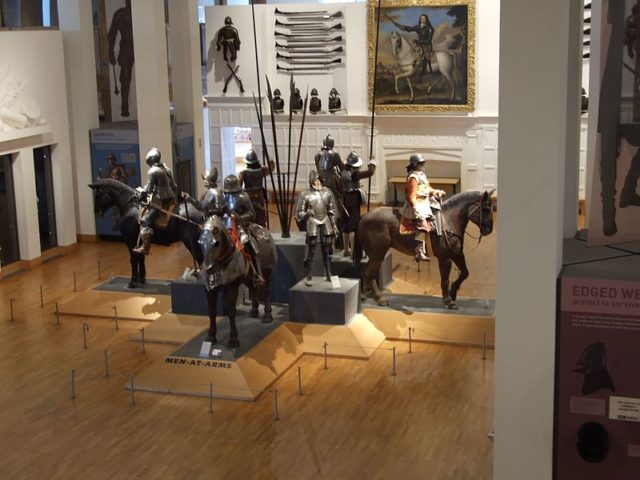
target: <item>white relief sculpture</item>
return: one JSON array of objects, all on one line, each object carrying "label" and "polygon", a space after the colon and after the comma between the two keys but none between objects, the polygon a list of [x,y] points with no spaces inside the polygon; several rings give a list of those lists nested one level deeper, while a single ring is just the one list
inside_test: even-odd
[{"label": "white relief sculpture", "polygon": [[9,131],[27,128],[46,124],[46,120],[41,117],[41,110],[39,104],[33,97],[23,94],[23,92],[26,82],[11,72],[9,65],[0,68],[0,131]]}]

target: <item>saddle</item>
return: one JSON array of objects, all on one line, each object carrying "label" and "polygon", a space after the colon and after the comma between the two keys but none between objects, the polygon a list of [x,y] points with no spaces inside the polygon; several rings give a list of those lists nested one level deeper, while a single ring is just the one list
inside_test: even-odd
[{"label": "saddle", "polygon": [[168,226],[173,216],[165,212],[175,213],[177,209],[177,203],[172,199],[167,202],[165,206],[161,206],[159,207],[166,211],[160,211],[155,223],[154,227],[164,231]]}]

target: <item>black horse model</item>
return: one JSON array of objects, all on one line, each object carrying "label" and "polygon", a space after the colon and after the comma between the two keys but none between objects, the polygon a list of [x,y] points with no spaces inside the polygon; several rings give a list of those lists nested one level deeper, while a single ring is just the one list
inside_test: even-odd
[{"label": "black horse model", "polygon": [[[140,228],[138,220],[140,212],[140,201],[136,190],[121,182],[113,179],[99,179],[94,183],[88,186],[94,190],[94,203],[96,215],[103,215],[112,208],[116,210],[117,226],[129,250],[131,267],[131,277],[128,288],[136,288],[146,283],[145,255],[136,253],[131,250],[138,244]],[[201,230],[200,226],[204,221],[203,214],[192,205],[181,203],[176,213],[186,220],[183,220],[173,217],[165,230],[156,229],[152,241],[157,244],[168,245],[181,240],[190,252],[197,266],[202,265],[202,253],[198,246],[198,240]]]},{"label": "black horse model", "polygon": [[[480,228],[480,236],[489,235],[493,229],[493,206],[490,192],[471,191],[456,194],[442,204],[443,234],[438,237],[435,232],[431,232],[430,239],[434,254],[438,259],[441,281],[442,297],[444,305],[451,309],[457,309],[455,302],[460,285],[469,275],[463,250],[465,230],[470,221]],[[379,304],[386,305],[375,279],[385,256],[390,247],[408,255],[414,256],[415,240],[413,234],[403,235],[399,232],[400,220],[400,213],[390,207],[380,207],[364,215],[357,228],[353,258],[357,265],[363,257],[363,249],[369,257],[369,262],[363,274],[363,293],[372,295]],[[452,261],[458,267],[460,274],[453,283],[449,283]]]},{"label": "black horse model", "polygon": [[259,299],[263,299],[264,305],[263,323],[269,323],[273,321],[270,299],[270,288],[271,274],[277,264],[277,253],[274,241],[268,230],[256,224],[252,224],[249,228],[257,241],[262,270],[263,287],[256,287],[251,262],[236,246],[230,232],[219,217],[214,215],[208,218],[199,240],[204,259],[200,275],[207,291],[208,311],[210,322],[207,340],[217,344],[217,299],[220,292],[224,293],[225,304],[230,323],[229,348],[239,347],[238,331],[235,324],[237,299],[240,285],[245,284],[249,287],[252,304],[250,316],[257,318],[259,314]]}]

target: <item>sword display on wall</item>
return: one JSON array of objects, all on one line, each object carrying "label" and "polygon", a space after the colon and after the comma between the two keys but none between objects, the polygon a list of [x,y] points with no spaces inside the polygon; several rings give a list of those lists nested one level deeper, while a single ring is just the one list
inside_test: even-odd
[{"label": "sword display on wall", "polygon": [[308,72],[327,73],[331,70],[331,66],[324,66],[320,65],[316,66],[300,67],[283,67],[277,64],[277,70],[283,72]]},{"label": "sword display on wall", "polygon": [[[319,54],[299,54],[295,53],[287,55],[284,55],[278,52],[277,51],[276,56],[277,59],[281,59],[292,63],[298,60],[308,59],[309,60],[322,60],[326,61],[328,60],[332,60],[336,58],[334,54],[329,52],[319,52]],[[317,63],[316,61],[311,63]]]},{"label": "sword display on wall", "polygon": [[307,39],[311,38],[324,40],[325,39],[330,39],[329,34],[332,32],[315,32],[317,33],[311,32],[297,32],[287,33],[283,32],[275,31],[274,35],[276,36],[290,38],[300,38]]},{"label": "sword display on wall", "polygon": [[307,11],[283,11],[276,8],[275,10],[275,14],[290,17],[295,17],[296,19],[307,18],[337,18],[342,17],[342,11],[338,11],[330,14],[327,10]]},{"label": "sword display on wall", "polygon": [[332,48],[318,48],[317,43],[301,44],[297,44],[294,46],[289,46],[276,43],[276,48],[283,49],[291,53],[322,53],[343,52],[343,46],[339,46]]},{"label": "sword display on wall", "polygon": [[285,57],[285,60],[289,63],[296,65],[300,64],[301,65],[315,65],[328,66],[334,64],[338,64],[342,63],[342,58],[336,58],[329,60],[321,59],[318,61],[302,59],[302,60],[295,59],[293,58]]},{"label": "sword display on wall", "polygon": [[304,36],[285,34],[277,32],[275,34],[276,37],[284,37],[289,43],[312,42],[338,42],[343,40],[343,36],[336,36],[332,37],[324,35],[320,36],[318,35],[308,36],[304,35]]}]

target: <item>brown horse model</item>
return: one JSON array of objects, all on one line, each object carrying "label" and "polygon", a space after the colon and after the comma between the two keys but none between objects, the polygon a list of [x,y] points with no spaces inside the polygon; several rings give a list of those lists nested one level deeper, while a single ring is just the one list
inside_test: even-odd
[{"label": "brown horse model", "polygon": [[[457,309],[455,302],[460,285],[469,275],[463,250],[465,231],[469,220],[480,228],[480,236],[491,234],[493,227],[493,207],[491,195],[494,191],[488,192],[471,191],[456,194],[442,204],[443,234],[438,237],[433,231],[430,238],[434,254],[438,258],[443,302],[447,308]],[[363,274],[363,293],[372,295],[379,304],[386,305],[376,281],[379,270],[387,251],[392,248],[411,256],[415,254],[415,242],[414,235],[401,235],[399,231],[400,215],[398,211],[389,207],[380,207],[364,215],[357,228],[354,253],[354,263],[359,264],[364,250],[370,259]],[[461,272],[456,280],[450,284],[449,278],[453,261]]]},{"label": "brown horse model", "polygon": [[219,217],[214,215],[208,218],[198,242],[202,250],[204,261],[200,274],[207,290],[208,312],[210,323],[207,340],[217,344],[217,326],[216,322],[218,293],[224,292],[226,308],[230,323],[230,336],[228,342],[230,348],[239,347],[238,333],[235,322],[237,297],[240,285],[244,283],[249,287],[252,303],[250,316],[258,318],[259,299],[263,299],[264,305],[263,323],[269,323],[273,321],[270,299],[270,291],[271,273],[276,268],[277,260],[277,253],[273,239],[268,230],[256,224],[251,225],[258,243],[264,286],[259,288],[254,285],[250,262],[236,246],[228,230]]}]

